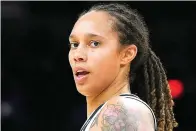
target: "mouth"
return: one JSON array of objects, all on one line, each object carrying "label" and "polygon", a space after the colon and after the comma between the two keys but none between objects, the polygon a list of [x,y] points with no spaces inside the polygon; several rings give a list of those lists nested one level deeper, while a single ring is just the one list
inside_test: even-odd
[{"label": "mouth", "polygon": [[78,70],[77,72],[76,70],[75,76],[79,78],[83,77],[89,74],[90,72],[82,70]]},{"label": "mouth", "polygon": [[72,70],[74,71],[75,82],[78,84],[83,84],[87,81],[88,75],[89,77],[90,72],[86,70],[88,69],[80,67],[76,67]]}]

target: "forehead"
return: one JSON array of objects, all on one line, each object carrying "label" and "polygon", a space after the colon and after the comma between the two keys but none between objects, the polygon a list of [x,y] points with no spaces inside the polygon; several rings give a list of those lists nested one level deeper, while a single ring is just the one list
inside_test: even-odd
[{"label": "forehead", "polygon": [[107,36],[114,35],[114,31],[112,29],[113,21],[111,17],[108,16],[110,15],[105,12],[100,12],[102,11],[96,12],[97,11],[92,11],[87,13],[78,19],[78,20],[75,24],[72,30],[71,35],[79,35],[90,34],[94,34],[102,36]]}]

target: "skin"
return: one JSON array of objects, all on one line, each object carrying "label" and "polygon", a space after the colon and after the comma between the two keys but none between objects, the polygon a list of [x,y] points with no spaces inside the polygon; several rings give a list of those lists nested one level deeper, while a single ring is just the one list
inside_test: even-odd
[{"label": "skin", "polygon": [[[69,52],[69,61],[72,69],[75,82],[78,92],[85,96],[86,96],[87,106],[87,117],[101,104],[108,101],[104,108],[112,109],[119,105],[116,100],[112,100],[115,98],[120,99],[118,96],[123,93],[130,93],[129,88],[128,75],[131,61],[134,59],[137,53],[137,47],[132,44],[124,47],[120,45],[117,32],[112,29],[113,19],[107,13],[98,11],[100,12],[91,11],[78,19],[73,28],[69,38],[71,48]],[[79,66],[82,67],[90,72],[85,80],[81,82],[77,82],[76,77],[74,74],[74,68]],[[97,121],[92,127],[97,124],[96,130],[101,130],[108,131],[110,130],[105,128],[104,129],[105,125],[109,126],[107,120],[101,120],[107,118],[103,116],[105,115],[104,111],[101,111],[101,113],[97,119],[104,122]],[[131,109],[126,109],[132,107],[129,103],[129,107],[125,106],[121,107],[126,113],[130,114]],[[133,115],[130,120],[125,120],[132,122]],[[125,118],[125,114],[121,116]],[[122,100],[121,104],[124,102]]]},{"label": "skin", "polygon": [[123,97],[115,96],[107,102],[107,103],[102,110],[96,117],[91,125],[90,130],[88,131],[154,131],[154,123],[152,114],[148,108],[143,104],[134,99],[128,99]]}]

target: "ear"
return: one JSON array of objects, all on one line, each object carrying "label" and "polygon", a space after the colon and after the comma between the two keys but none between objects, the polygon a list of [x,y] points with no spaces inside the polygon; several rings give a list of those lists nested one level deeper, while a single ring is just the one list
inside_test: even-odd
[{"label": "ear", "polygon": [[121,59],[120,64],[123,65],[129,64],[136,56],[137,52],[137,47],[133,44],[128,46],[127,46],[122,49],[121,54]]}]

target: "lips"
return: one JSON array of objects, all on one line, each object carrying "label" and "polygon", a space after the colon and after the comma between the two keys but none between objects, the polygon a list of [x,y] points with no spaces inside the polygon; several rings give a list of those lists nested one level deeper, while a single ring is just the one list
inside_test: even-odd
[{"label": "lips", "polygon": [[89,72],[84,70],[80,70],[76,71],[75,75],[78,77],[83,76],[89,74]]},{"label": "lips", "polygon": [[80,83],[78,84],[84,83],[87,78],[87,77],[90,72],[86,69],[82,67],[75,67],[73,71],[74,71],[75,79],[76,83]]}]

